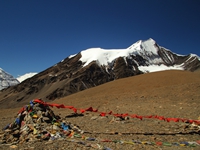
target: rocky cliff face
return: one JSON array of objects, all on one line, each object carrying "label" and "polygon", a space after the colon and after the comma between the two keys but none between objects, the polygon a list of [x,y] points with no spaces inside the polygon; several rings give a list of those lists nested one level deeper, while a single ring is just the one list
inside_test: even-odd
[{"label": "rocky cliff face", "polygon": [[184,70],[194,71],[200,67],[200,62],[198,57],[194,55],[188,55],[186,56],[178,55],[164,48],[159,46],[156,42],[150,39],[146,41],[139,41],[128,48],[120,51],[115,50],[115,51],[96,49],[99,53],[95,57],[96,59],[92,59],[87,55],[92,52],[87,50],[79,53],[73,56],[67,57],[66,59],[28,79],[17,85],[0,91],[0,107],[5,104],[9,107],[21,105],[25,104],[32,99],[41,98],[46,101],[50,101],[90,88],[118,79],[141,74],[152,71],[144,70],[144,67],[148,68],[148,67],[153,65],[159,67],[172,67]]},{"label": "rocky cliff face", "polygon": [[169,66],[178,65],[184,69],[182,70],[194,71],[198,69],[199,67],[200,69],[200,62],[198,56],[192,54],[185,56],[177,55],[171,52],[172,51],[165,50],[167,49],[160,47],[158,53],[159,55],[162,59],[165,65]]}]

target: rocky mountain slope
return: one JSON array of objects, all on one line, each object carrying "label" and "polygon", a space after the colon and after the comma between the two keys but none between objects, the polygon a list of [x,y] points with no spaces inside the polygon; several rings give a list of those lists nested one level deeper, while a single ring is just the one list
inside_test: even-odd
[{"label": "rocky mountain slope", "polygon": [[75,55],[70,56],[53,66],[47,69],[28,79],[16,86],[11,87],[0,92],[0,101],[1,107],[7,106],[8,107],[17,106],[25,104],[31,99],[40,98],[44,99],[46,101],[50,101],[81,91],[115,80],[145,73],[150,72],[164,70],[174,69],[183,70],[194,71],[200,68],[200,64],[199,57],[193,54],[185,56],[176,54],[158,45],[153,39],[150,39],[146,41],[139,41],[136,43],[125,49],[117,49],[107,50],[98,48],[88,49],[81,52]]},{"label": "rocky mountain slope", "polygon": [[19,82],[19,81],[13,77],[13,76],[6,72],[2,69],[0,67],[0,90],[1,90],[8,87],[13,86],[20,83]]}]

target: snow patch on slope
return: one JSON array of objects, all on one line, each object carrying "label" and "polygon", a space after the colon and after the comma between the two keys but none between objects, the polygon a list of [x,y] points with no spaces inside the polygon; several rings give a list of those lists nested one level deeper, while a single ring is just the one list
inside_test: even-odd
[{"label": "snow patch on slope", "polygon": [[32,77],[38,73],[27,73],[21,76],[17,77],[17,79],[20,83],[25,80]]},{"label": "snow patch on slope", "polygon": [[162,64],[160,65],[155,65],[145,66],[141,66],[137,67],[140,68],[138,69],[145,73],[152,72],[162,71],[167,70],[184,70],[182,66],[181,68],[181,65],[171,66],[167,66]]}]

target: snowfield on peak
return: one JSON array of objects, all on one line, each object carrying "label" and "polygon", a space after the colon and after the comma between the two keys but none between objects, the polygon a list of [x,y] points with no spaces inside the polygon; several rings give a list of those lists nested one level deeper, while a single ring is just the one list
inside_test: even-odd
[{"label": "snowfield on peak", "polygon": [[123,57],[128,56],[131,52],[131,51],[124,49],[109,49],[109,50],[98,48],[90,48],[92,49],[88,49],[81,52],[81,54],[82,56],[80,60],[83,62],[85,62],[84,66],[87,66],[90,62],[95,61],[97,61],[99,65],[107,65],[117,58],[119,57]]}]

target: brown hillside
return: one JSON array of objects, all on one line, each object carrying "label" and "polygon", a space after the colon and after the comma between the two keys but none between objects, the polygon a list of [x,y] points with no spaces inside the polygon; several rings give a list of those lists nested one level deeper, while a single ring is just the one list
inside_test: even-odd
[{"label": "brown hillside", "polygon": [[[127,110],[134,110],[135,113],[145,110],[149,109],[149,113],[152,113],[156,107],[156,105],[162,105],[163,109],[172,109],[176,110],[177,108],[187,104],[192,105],[200,100],[200,72],[176,71],[165,71],[146,74],[121,79],[104,84],[97,87],[80,92],[55,101],[55,103],[62,103],[66,105],[72,105],[79,108],[86,108],[91,106],[95,108],[104,109],[121,109],[121,112],[127,112]],[[166,103],[170,105],[176,105],[176,107],[164,108],[167,107]],[[168,113],[168,111],[163,111],[163,113]],[[198,117],[199,113],[196,113],[196,117]],[[183,113],[186,110],[182,109]]]},{"label": "brown hillside", "polygon": [[[143,115],[156,115],[168,117],[177,117],[197,120],[200,115],[200,71],[193,72],[183,71],[174,71],[165,71],[146,74],[126,78],[113,81],[87,90],[85,90],[57,100],[52,103],[59,103],[57,104],[71,105],[77,108],[87,108],[91,106],[98,109],[101,112],[108,112],[111,110],[115,113],[125,113]],[[141,121],[138,119],[132,119],[121,121],[113,121],[113,116],[103,117],[98,117],[98,113],[84,113],[84,115],[79,117],[73,117],[68,118],[70,122],[74,123],[80,126],[81,130],[82,129],[91,133],[85,133],[87,136],[99,138],[130,141],[132,139],[137,139],[141,141],[145,141],[158,142],[156,141],[169,142],[194,141],[199,140],[199,131],[197,132],[187,127],[187,124],[183,123],[168,122],[152,119],[145,119]],[[159,149],[159,146],[155,146],[136,144],[137,145],[125,144],[103,143],[100,142],[99,144],[115,149]],[[39,146],[44,149],[48,148],[51,149],[59,149],[63,148],[72,149],[76,148],[87,149],[85,146],[74,143],[65,143],[57,140],[59,147],[53,144],[45,145],[41,143],[36,143],[39,145],[31,145],[34,147]],[[2,127],[9,123],[18,109],[3,109],[0,111],[1,117],[1,127]],[[54,113],[59,114],[64,117],[67,116],[72,115],[73,111],[66,109],[61,109],[53,108]],[[160,146],[162,149],[183,149],[180,147],[173,147]],[[30,144],[25,144],[17,147],[24,147]],[[194,132],[193,135],[189,133]],[[198,149],[199,147],[193,148]]]}]

